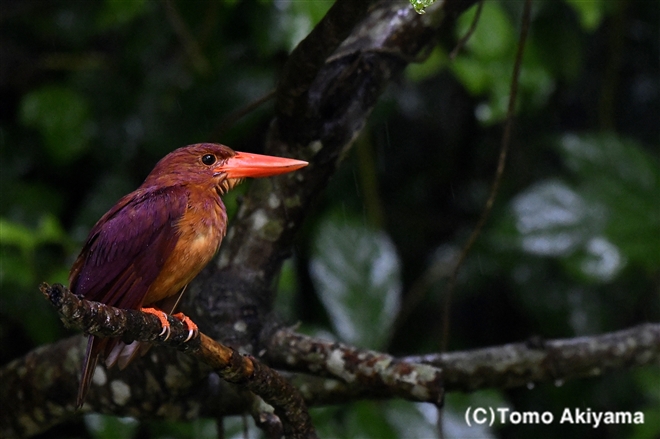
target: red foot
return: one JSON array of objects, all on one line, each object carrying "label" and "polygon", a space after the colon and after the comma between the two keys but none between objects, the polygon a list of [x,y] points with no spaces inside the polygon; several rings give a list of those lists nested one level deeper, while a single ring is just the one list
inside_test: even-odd
[{"label": "red foot", "polygon": [[147,313],[154,315],[158,318],[162,326],[162,330],[159,336],[165,335],[164,341],[168,339],[170,335],[170,325],[167,319],[167,315],[164,311],[154,308],[141,308],[141,311]]},{"label": "red foot", "polygon": [[189,331],[188,337],[183,342],[187,342],[191,339],[198,334],[198,327],[190,318],[186,316],[181,312],[177,313],[172,315],[172,316],[182,321],[188,327]]}]

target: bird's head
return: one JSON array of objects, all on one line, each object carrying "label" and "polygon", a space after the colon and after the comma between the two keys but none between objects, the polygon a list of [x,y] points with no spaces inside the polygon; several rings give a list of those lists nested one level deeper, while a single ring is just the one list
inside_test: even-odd
[{"label": "bird's head", "polygon": [[172,152],[159,161],[145,181],[144,185],[179,184],[177,183],[205,186],[216,189],[220,194],[224,194],[247,177],[264,177],[286,173],[308,166],[306,161],[250,153],[236,152],[230,148],[221,144],[201,143],[180,148]]}]

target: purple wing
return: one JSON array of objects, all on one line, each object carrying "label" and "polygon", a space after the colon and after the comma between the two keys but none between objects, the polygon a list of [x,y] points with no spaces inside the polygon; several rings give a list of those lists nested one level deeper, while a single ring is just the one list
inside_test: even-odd
[{"label": "purple wing", "polygon": [[[173,250],[178,240],[176,224],[185,212],[188,201],[188,191],[180,185],[158,189],[150,188],[140,189],[124,197],[98,221],[90,233],[86,243],[71,270],[69,284],[70,290],[91,300],[126,309],[136,309],[140,307],[149,288],[156,278]],[[82,368],[82,374],[77,399],[77,407],[81,406],[90,387],[96,364],[102,351],[107,356],[120,341],[116,339],[105,339],[90,335]]]},{"label": "purple wing", "polygon": [[160,189],[140,189],[128,195],[121,200],[94,226],[82,251],[72,268],[70,276],[70,290],[91,300],[126,309],[136,309],[140,307],[148,289],[158,275],[174,248],[178,239],[176,224],[185,212],[188,200],[187,190],[179,185]]}]

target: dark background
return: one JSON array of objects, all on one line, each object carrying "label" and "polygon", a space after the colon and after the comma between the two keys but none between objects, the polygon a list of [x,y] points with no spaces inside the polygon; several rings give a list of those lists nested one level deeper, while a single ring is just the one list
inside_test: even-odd
[{"label": "dark background", "polygon": [[[233,124],[226,117],[273,89],[288,53],[312,28],[333,2],[321,1],[142,2],[6,1],[0,10],[0,351],[2,365],[36,347],[63,337],[67,333],[36,287],[42,281],[66,283],[68,270],[90,227],[118,198],[137,187],[159,158],[177,147],[203,141],[219,141],[237,150],[259,152],[273,112],[272,100]],[[536,1],[520,82],[519,111],[505,174],[492,216],[461,272],[452,300],[449,350],[483,347],[524,340],[600,334],[660,319],[660,168],[657,143],[660,138],[659,7],[656,1]],[[474,8],[439,36],[437,48],[393,83],[377,106],[360,138],[320,199],[314,205],[281,277],[277,309],[292,324],[300,320],[306,333],[333,335],[346,342],[399,355],[439,351],[448,270],[480,216],[495,172],[523,2],[488,1],[475,34],[455,61],[447,56],[469,25]],[[646,423],[638,426],[508,425],[479,431],[485,437],[653,438],[660,434],[660,372],[657,367],[614,373],[601,377],[506,391],[494,390],[448,396],[444,425],[449,438],[467,435],[462,417],[465,407],[477,405],[552,412],[558,420],[564,408],[644,411]],[[426,406],[394,401],[366,402],[314,410],[321,437],[418,437],[432,433],[434,411]],[[139,431],[141,437],[213,437],[213,424],[135,423],[90,414],[85,421],[91,437],[102,437],[110,431],[129,437]],[[231,214],[244,187],[225,199]]]}]

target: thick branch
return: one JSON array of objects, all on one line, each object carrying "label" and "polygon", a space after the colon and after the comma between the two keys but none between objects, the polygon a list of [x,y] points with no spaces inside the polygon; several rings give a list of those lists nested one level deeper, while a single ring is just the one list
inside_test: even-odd
[{"label": "thick branch", "polygon": [[212,367],[219,376],[229,382],[239,384],[258,395],[274,407],[276,413],[283,422],[285,436],[299,438],[316,436],[304,402],[297,390],[287,381],[276,372],[249,355],[241,355],[235,350],[216,342],[202,333],[187,342],[188,326],[168,315],[172,334],[166,339],[161,333],[161,324],[154,315],[135,310],[124,310],[79,298],[62,286],[57,284],[51,287],[43,283],[41,290],[68,325],[84,330],[92,335],[119,337],[123,340],[136,340],[175,348],[192,356]]},{"label": "thick branch", "polygon": [[[97,366],[95,380],[81,412],[91,411],[119,416],[128,416],[145,419],[192,420],[201,416],[216,417],[243,413],[249,409],[253,398],[251,393],[220,379],[200,362],[173,349],[153,347],[147,356],[137,359],[124,370],[116,368],[107,369],[102,365]],[[87,343],[86,337],[74,336],[49,345],[38,348],[0,368],[0,438],[27,437],[40,433],[76,415],[75,400],[81,368],[81,363]]]},{"label": "thick branch", "polygon": [[561,383],[576,378],[599,376],[615,370],[651,365],[660,365],[660,324],[648,323],[624,330],[598,335],[538,342],[518,343],[469,351],[437,354],[423,356],[407,357],[405,361],[420,362],[443,368],[446,390],[472,391],[485,388],[507,388],[524,386],[530,383],[549,381]]},{"label": "thick branch", "polygon": [[307,91],[327,57],[339,46],[350,33],[354,26],[365,16],[371,1],[337,0],[318,24],[306,38],[302,40],[290,55],[284,67],[277,91],[277,112],[281,117],[285,117],[295,124],[295,119],[303,117],[307,108]]},{"label": "thick branch", "polygon": [[[371,361],[377,358],[384,358],[402,366],[408,364],[413,371],[425,363],[441,368],[446,391],[471,391],[488,388],[506,388],[526,386],[531,382],[563,382],[582,377],[603,375],[611,371],[643,366],[660,365],[660,324],[646,324],[624,330],[595,336],[530,343],[519,343],[474,350],[393,359],[385,354],[366,351],[281,330],[276,333],[273,347],[265,356],[277,366],[307,373],[302,375],[287,374],[302,393],[308,405],[337,404],[364,398],[389,398],[397,396],[414,400],[411,381],[387,382],[387,367],[378,370]],[[172,349],[152,349],[147,356],[130,365],[126,370],[104,370],[105,384],[95,384],[89,396],[93,401],[87,409],[118,415],[128,415],[143,418],[192,419],[200,416],[219,417],[248,411],[253,401],[249,394],[232,385],[227,385],[214,374],[202,367],[188,355],[178,354]],[[6,409],[0,412],[0,438],[33,435],[73,415],[76,389],[84,343],[79,336],[40,348],[0,369],[0,406]],[[330,368],[324,351],[338,358]],[[176,336],[185,336],[185,327],[175,328],[178,322],[173,321],[173,330],[182,332]],[[354,379],[365,372],[373,374],[370,379]],[[314,377],[309,373],[340,378]],[[344,362],[344,354],[356,362]],[[424,380],[416,377],[415,382],[419,381],[423,388]],[[154,321],[154,330],[158,333],[159,325]]]},{"label": "thick branch", "polygon": [[323,376],[335,376],[351,386],[367,389],[374,394],[392,395],[415,401],[430,402],[441,405],[443,396],[442,377],[441,369],[417,362],[403,361],[387,354],[373,351],[363,350],[340,343],[320,340],[283,329],[276,332],[270,339],[266,354],[269,361],[285,369],[309,372]]},{"label": "thick branch", "polygon": [[261,324],[270,311],[274,293],[272,287],[283,260],[289,256],[294,238],[312,201],[325,186],[364,125],[374,106],[391,80],[399,75],[410,62],[419,59],[419,54],[434,44],[434,36],[443,21],[445,7],[452,16],[477,0],[439,2],[423,16],[416,13],[407,1],[381,1],[367,9],[367,2],[347,1],[337,2],[314,32],[294,51],[277,89],[276,114],[267,138],[266,153],[309,160],[310,166],[291,174],[253,182],[221,248],[217,265],[208,267],[189,288],[189,297],[194,307],[193,314],[202,328],[215,337],[253,353],[258,347]]},{"label": "thick branch", "polygon": [[[509,388],[526,386],[530,383],[547,382],[561,383],[578,378],[599,376],[615,370],[660,364],[660,324],[644,324],[630,329],[599,335],[532,343],[517,343],[475,350],[395,358],[376,352],[361,350],[338,343],[305,336],[286,330],[277,331],[266,356],[276,367],[339,378],[331,381],[314,378],[296,383],[300,387],[304,386],[304,395],[309,404],[322,404],[361,398],[390,397],[394,394],[409,399],[415,399],[411,391],[417,386],[418,392],[429,384],[423,372],[407,376],[415,379],[398,381],[397,375],[388,373],[388,366],[406,367],[411,371],[421,371],[424,365],[432,365],[442,372],[444,391],[472,391],[488,388]],[[384,361],[387,367],[373,368],[374,360]]]}]

